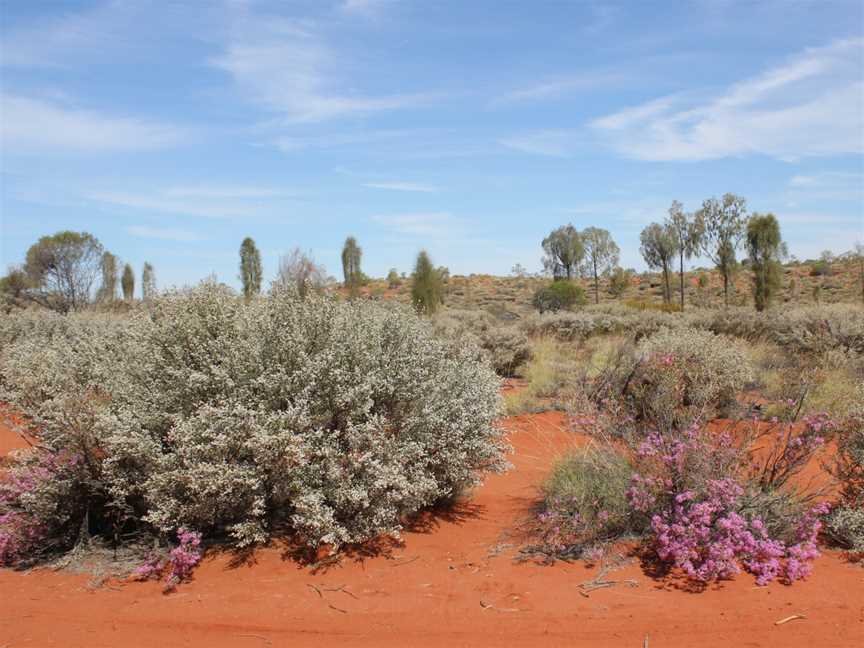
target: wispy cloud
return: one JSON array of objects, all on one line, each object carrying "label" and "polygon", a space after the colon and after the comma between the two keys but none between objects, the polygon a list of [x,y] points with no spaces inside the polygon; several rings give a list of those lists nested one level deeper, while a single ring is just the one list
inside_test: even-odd
[{"label": "wispy cloud", "polygon": [[566,156],[572,153],[585,143],[586,139],[581,131],[574,129],[553,129],[525,132],[501,139],[499,143],[508,148],[531,154],[561,157]]},{"label": "wispy cloud", "polygon": [[828,171],[808,175],[798,174],[791,177],[788,183],[790,187],[800,187],[804,188],[817,187],[834,187],[838,185],[849,186],[856,186],[864,190],[864,174],[849,172]]},{"label": "wispy cloud", "polygon": [[511,91],[493,100],[492,105],[524,103],[558,98],[572,93],[598,90],[618,86],[628,81],[630,76],[619,71],[608,70],[577,75],[551,78],[541,82],[528,85]]},{"label": "wispy cloud", "polygon": [[[830,201],[855,203],[859,220],[864,218],[864,173],[831,171],[806,174],[797,174],[790,178],[788,185],[788,198],[787,205],[795,206],[803,202],[820,202]],[[864,229],[864,220],[861,221],[862,227]]]},{"label": "wispy cloud", "polygon": [[156,228],[145,226],[130,226],[125,229],[130,235],[141,238],[168,240],[186,242],[202,240],[202,237],[192,232],[186,230],[170,228]]},{"label": "wispy cloud", "polygon": [[165,190],[164,195],[174,197],[184,197],[212,199],[229,199],[233,198],[240,199],[271,198],[278,197],[297,196],[297,191],[269,187],[253,186],[209,185],[190,185],[188,186],[172,187]]},{"label": "wispy cloud", "polygon": [[393,4],[394,0],[343,0],[339,6],[340,10],[346,13],[369,15],[377,13],[389,4]]},{"label": "wispy cloud", "polygon": [[281,115],[289,122],[313,122],[359,114],[398,109],[418,104],[425,97],[415,94],[393,94],[381,96],[368,96],[345,91],[339,87],[344,73],[340,65],[340,57],[328,47],[313,27],[306,23],[278,18],[244,14],[235,25],[223,54],[213,59],[212,64],[230,75],[242,91],[267,109]]},{"label": "wispy cloud", "polygon": [[353,132],[333,133],[318,135],[289,135],[278,137],[272,142],[281,152],[289,153],[310,149],[336,149],[372,143],[378,144],[396,141],[403,141],[417,134],[415,130],[388,129],[390,130],[369,130]]},{"label": "wispy cloud", "polygon": [[377,215],[372,217],[373,221],[390,229],[400,234],[415,236],[423,236],[437,238],[441,238],[460,235],[464,233],[465,223],[463,219],[458,218],[447,212],[433,212],[429,213],[410,213],[391,215]]},{"label": "wispy cloud", "polygon": [[441,189],[435,186],[421,183],[411,182],[389,181],[391,182],[367,182],[362,185],[369,188],[388,190],[411,192],[417,192],[430,193],[437,192]]},{"label": "wispy cloud", "polygon": [[16,152],[93,152],[143,151],[171,147],[186,138],[186,133],[177,127],[134,117],[116,116],[97,111],[72,107],[40,99],[4,94],[0,98],[0,141],[5,150]]},{"label": "wispy cloud", "polygon": [[163,190],[144,194],[117,192],[94,192],[87,195],[87,199],[105,205],[171,214],[219,219],[247,217],[256,214],[256,209],[249,204],[226,203],[223,199],[190,197],[186,199],[178,197],[173,198]]},{"label": "wispy cloud", "polygon": [[864,65],[864,39],[857,38],[835,41],[826,46],[806,50],[782,65],[775,67],[760,75],[734,84],[718,97],[700,102],[681,96],[665,97],[597,119],[590,126],[625,157],[646,160],[701,160],[760,153],[788,161],[804,157],[864,152]]}]

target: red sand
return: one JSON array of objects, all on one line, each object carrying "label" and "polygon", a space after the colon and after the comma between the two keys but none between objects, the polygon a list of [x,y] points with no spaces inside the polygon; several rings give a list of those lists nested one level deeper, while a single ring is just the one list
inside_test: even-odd
[{"label": "red sand", "polygon": [[[563,417],[552,413],[506,420],[514,450],[512,472],[492,478],[451,515],[430,520],[428,528],[404,534],[405,544],[386,555],[348,560],[315,574],[271,549],[257,551],[253,563],[231,568],[225,554],[207,558],[189,583],[165,596],[157,583],[113,583],[96,591],[87,588],[88,576],[42,571],[23,573],[0,569],[0,647],[112,647],[193,646],[197,647],[320,646],[609,646],[694,647],[773,646],[818,648],[864,646],[864,569],[846,563],[838,553],[825,553],[808,581],[789,587],[777,584],[759,588],[747,574],[698,594],[676,589],[673,582],[652,579],[635,563],[609,575],[610,579],[637,579],[638,588],[619,586],[580,596],[577,586],[597,573],[579,564],[544,566],[514,563],[515,546],[501,547],[498,556],[490,548],[509,542],[508,533],[532,503],[553,459],[577,439],[563,430]],[[0,447],[17,445],[0,425]],[[774,622],[797,613],[806,616],[779,626]]]}]

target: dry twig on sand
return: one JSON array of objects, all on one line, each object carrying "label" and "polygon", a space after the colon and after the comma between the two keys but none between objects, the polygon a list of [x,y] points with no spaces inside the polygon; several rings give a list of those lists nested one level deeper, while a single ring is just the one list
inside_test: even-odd
[{"label": "dry twig on sand", "polygon": [[606,579],[605,576],[612,571],[621,567],[628,561],[619,558],[610,564],[604,564],[593,579],[581,583],[578,585],[580,594],[587,598],[589,592],[618,585],[625,585],[629,587],[637,587],[638,583],[635,579],[613,580]]},{"label": "dry twig on sand", "polygon": [[782,625],[791,621],[799,619],[806,619],[805,615],[799,614],[796,614],[786,617],[775,622],[775,625]]}]

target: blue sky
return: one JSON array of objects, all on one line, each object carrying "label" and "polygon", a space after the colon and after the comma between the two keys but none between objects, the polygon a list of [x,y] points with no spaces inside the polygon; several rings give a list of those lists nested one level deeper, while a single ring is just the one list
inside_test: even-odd
[{"label": "blue sky", "polygon": [[706,198],[731,191],[746,196],[751,210],[776,213],[792,254],[805,259],[827,248],[842,252],[864,238],[864,9],[859,1],[564,2],[372,0],[289,2],[23,2],[0,2],[0,236],[0,263],[18,263],[37,237],[62,229],[88,230],[139,272],[145,259],[154,264],[160,287],[193,282],[211,273],[236,285],[238,245],[247,234],[259,242],[269,280],[281,255],[297,245],[308,250],[337,277],[343,238],[354,234],[364,249],[364,271],[381,277],[391,266],[407,272],[421,246],[454,273],[507,273],[516,262],[538,271],[541,240],[550,229],[568,222],[609,228],[622,250],[622,266],[642,268],[637,235],[648,222],[662,220],[673,198],[692,211]]}]

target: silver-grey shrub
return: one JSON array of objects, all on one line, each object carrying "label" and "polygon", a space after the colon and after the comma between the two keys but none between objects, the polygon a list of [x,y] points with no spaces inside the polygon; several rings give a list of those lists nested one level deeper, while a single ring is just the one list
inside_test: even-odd
[{"label": "silver-grey shrub", "polygon": [[[275,533],[291,534],[308,545],[354,543],[399,530],[405,517],[477,483],[485,471],[503,470],[506,446],[495,420],[500,407],[497,376],[484,364],[434,336],[428,324],[406,309],[317,297],[297,298],[286,291],[274,297],[253,299],[247,304],[226,288],[206,283],[193,290],[167,294],[118,323],[105,324],[74,314],[65,325],[73,333],[60,336],[38,335],[38,343],[21,334],[0,350],[0,383],[4,397],[51,431],[50,446],[55,451],[80,450],[81,430],[65,426],[86,402],[90,458],[98,461],[95,490],[104,500],[113,526],[168,533],[182,527],[227,537],[239,547],[262,542]],[[42,346],[41,360],[33,363],[34,345]],[[26,394],[35,388],[43,397],[35,400]]]},{"label": "silver-grey shrub", "polygon": [[700,329],[753,341],[760,340],[770,341],[794,352],[817,354],[836,349],[864,355],[864,311],[860,306],[852,304],[832,304],[815,307],[805,306],[791,307],[779,306],[759,313],[751,308],[704,309],[692,310],[682,313],[669,313],[647,310],[635,310],[622,305],[604,305],[588,307],[576,313],[534,314],[521,321],[522,330],[529,335],[553,335],[562,340],[582,340],[592,336],[610,333],[629,333],[638,338],[651,334],[662,328],[673,328],[683,326]]},{"label": "silver-grey shrub", "polygon": [[625,344],[614,354],[609,364],[594,377],[583,379],[578,399],[580,407],[610,409],[616,411],[616,419],[627,424],[619,432],[627,435],[631,427],[642,429],[646,423],[662,431],[684,429],[697,422],[704,422],[719,415],[728,414],[738,394],[753,375],[751,364],[733,339],[706,331],[684,327],[662,329],[633,346]]},{"label": "silver-grey shrub", "polygon": [[447,309],[436,315],[433,321],[435,331],[441,337],[467,346],[474,345],[480,349],[480,355],[486,359],[500,376],[513,376],[517,369],[530,358],[531,354],[527,336],[518,326],[501,322],[491,314],[484,311],[474,311],[454,309]]}]

